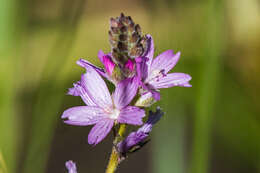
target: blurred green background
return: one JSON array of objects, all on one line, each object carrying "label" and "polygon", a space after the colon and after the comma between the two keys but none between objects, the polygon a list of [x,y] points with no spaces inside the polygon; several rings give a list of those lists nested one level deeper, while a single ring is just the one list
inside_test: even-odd
[{"label": "blurred green background", "polygon": [[121,164],[118,172],[171,173],[260,173],[260,91],[260,2],[255,0],[122,0],[73,0],[0,0],[0,173],[51,173],[66,172],[64,164],[66,160],[74,160],[77,164],[79,173],[93,173],[104,172],[111,148],[112,137],[111,135],[99,145],[92,147],[87,144],[87,137],[90,127],[80,127],[64,125],[60,117],[63,111],[70,107],[83,104],[79,97],[66,96],[66,92],[73,82],[77,81],[84,70],[75,64],[76,60],[82,57],[92,62],[101,65],[97,58],[98,50],[110,51],[108,36],[109,18],[117,16],[123,11],[126,15],[131,15],[135,22],[140,24],[144,33],[148,33],[153,36],[157,54],[168,49],[182,52],[181,59],[173,71],[189,73],[193,78],[191,82],[193,88],[182,88],[178,87],[162,90],[162,100],[154,106],[160,105],[166,114],[154,129],[152,133],[152,141],[142,150],[134,154],[126,161]]}]

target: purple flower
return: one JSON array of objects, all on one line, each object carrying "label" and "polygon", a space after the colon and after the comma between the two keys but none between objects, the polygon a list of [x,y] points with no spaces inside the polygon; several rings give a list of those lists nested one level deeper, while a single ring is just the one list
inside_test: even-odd
[{"label": "purple flower", "polygon": [[154,124],[159,121],[163,114],[164,114],[158,106],[156,112],[149,111],[149,117],[146,123],[140,128],[135,132],[131,132],[127,137],[126,139],[118,143],[117,146],[118,151],[123,155],[124,155],[134,148],[136,150],[143,146],[146,142],[146,140],[150,133]]},{"label": "purple flower", "polygon": [[188,87],[192,87],[189,83],[190,79],[191,81],[191,76],[187,74],[183,73],[168,73],[176,64],[178,61],[180,57],[180,52],[177,52],[175,55],[172,50],[168,50],[164,52],[159,55],[154,59],[153,60],[154,52],[154,45],[152,37],[148,35],[149,40],[148,44],[149,42],[148,50],[143,56],[136,59],[137,63],[137,72],[142,81],[141,84],[142,88],[146,91],[142,92],[141,100],[145,100],[146,98],[150,98],[151,95],[155,100],[159,100],[160,98],[159,90],[157,89],[163,88],[167,88],[177,86]]},{"label": "purple flower", "polygon": [[128,105],[132,100],[136,94],[138,88],[139,82],[138,77],[130,78],[126,79],[120,82],[116,86],[115,91],[111,96],[107,87],[103,79],[94,68],[90,65],[87,66],[85,66],[87,72],[83,74],[80,81],[74,84],[74,87],[69,90],[68,94],[76,96],[80,96],[87,106],[81,106],[73,107],[68,109],[63,113],[62,118],[66,118],[65,123],[72,125],[84,126],[91,125],[95,125],[91,130],[88,136],[88,140],[89,144],[95,145],[105,138],[110,131],[113,126],[115,122],[136,125],[142,125],[142,119],[145,115],[145,111],[137,107]]},{"label": "purple flower", "polygon": [[110,79],[110,75],[111,75],[114,69],[115,65],[112,60],[110,54],[104,54],[102,50],[101,49],[98,53],[98,57],[100,61],[104,64],[104,69],[101,68],[96,66],[88,61],[84,59],[79,59],[77,62],[78,65],[82,67],[87,69],[88,67],[89,69],[89,66],[93,67],[99,74],[108,79]]},{"label": "purple flower", "polygon": [[70,160],[66,162],[65,165],[68,170],[68,173],[77,173],[77,171],[76,164],[72,161]]}]

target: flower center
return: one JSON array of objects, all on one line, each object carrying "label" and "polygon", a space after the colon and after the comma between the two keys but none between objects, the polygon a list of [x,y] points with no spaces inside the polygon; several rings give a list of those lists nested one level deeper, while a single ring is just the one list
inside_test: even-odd
[{"label": "flower center", "polygon": [[111,119],[115,119],[115,120],[119,117],[120,111],[117,109],[112,109],[114,110],[110,113],[110,117]]}]

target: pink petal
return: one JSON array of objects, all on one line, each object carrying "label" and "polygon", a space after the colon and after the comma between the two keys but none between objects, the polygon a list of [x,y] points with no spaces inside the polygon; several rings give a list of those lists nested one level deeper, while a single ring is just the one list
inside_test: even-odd
[{"label": "pink petal", "polygon": [[137,57],[139,58],[135,58],[137,69],[137,75],[141,81],[145,81],[148,76],[148,68],[147,64],[148,58],[144,57]]},{"label": "pink petal", "polygon": [[88,61],[84,59],[81,59],[77,61],[77,64],[82,67],[87,69],[89,66],[93,67],[99,74],[106,78],[107,78],[107,76],[103,69],[98,67],[94,65]]},{"label": "pink petal", "polygon": [[132,72],[134,69],[134,64],[132,60],[130,59],[129,58],[124,67],[125,68]]},{"label": "pink petal", "polygon": [[76,106],[78,107],[73,107],[68,109],[63,112],[62,117],[63,119],[67,118],[68,120],[63,121],[68,124],[74,125],[85,126],[95,124],[106,117],[106,114],[103,109],[99,108],[100,107],[88,106]]},{"label": "pink petal", "polygon": [[113,126],[114,122],[114,120],[109,119],[105,119],[103,120],[98,122],[91,130],[88,136],[88,143],[92,145],[92,144],[95,145],[97,144],[105,138],[110,131]]},{"label": "pink petal", "polygon": [[129,78],[124,80],[117,84],[115,91],[113,95],[114,103],[116,107],[116,108],[120,109],[124,107],[130,103],[135,96],[139,85],[139,82],[138,77],[132,77],[134,78]]},{"label": "pink petal", "polygon": [[151,36],[152,35],[147,35],[148,39],[148,46],[147,50],[143,55],[143,56],[136,58],[135,57],[137,68],[137,73],[141,80],[144,81],[145,81],[145,80],[148,76],[149,69],[151,68],[152,60],[153,60],[154,50],[154,45],[153,40]]},{"label": "pink petal", "polygon": [[157,71],[164,70],[165,75],[166,74],[175,66],[178,61],[180,57],[180,52],[174,54],[172,50],[167,50],[159,55],[153,60],[149,74],[153,72],[155,70]]},{"label": "pink petal", "polygon": [[110,109],[112,106],[112,100],[108,89],[104,81],[101,77],[96,71],[96,70],[91,67],[92,66],[87,66],[89,67],[86,67],[87,71],[82,78],[81,82],[84,84],[83,86],[86,91],[93,102],[100,107],[106,109]]},{"label": "pink petal", "polygon": [[110,56],[106,55],[104,55],[103,58],[103,63],[107,73],[110,75],[112,75],[113,69],[114,71],[115,64],[112,60]]},{"label": "pink petal", "polygon": [[98,51],[98,56],[99,60],[103,63],[103,58],[105,55],[103,51],[101,50]]},{"label": "pink petal", "polygon": [[153,39],[151,35],[147,35],[148,39],[148,50],[146,54],[144,56],[148,58],[148,59],[146,63],[148,67],[148,71],[151,66],[154,54],[154,43]]},{"label": "pink petal", "polygon": [[143,124],[142,119],[145,115],[145,111],[137,107],[133,106],[129,106],[125,108],[120,111],[120,114],[118,118],[118,122],[123,123],[135,125],[141,125]]},{"label": "pink petal", "polygon": [[181,73],[171,73],[169,74],[168,74],[162,78],[161,78],[158,80],[150,81],[150,83],[153,87],[158,89],[159,88],[167,88],[176,86],[187,87],[191,87],[191,85],[189,83],[190,79],[191,81],[191,76],[187,74]]},{"label": "pink petal", "polygon": [[[86,105],[91,106],[96,106],[96,105],[91,99],[86,91],[83,86],[85,85],[84,81],[83,84],[80,80],[79,82],[72,84],[75,86],[72,88],[70,88],[68,94],[71,95],[76,96],[80,96],[85,103]],[[82,79],[84,76],[85,75],[82,75]]]}]

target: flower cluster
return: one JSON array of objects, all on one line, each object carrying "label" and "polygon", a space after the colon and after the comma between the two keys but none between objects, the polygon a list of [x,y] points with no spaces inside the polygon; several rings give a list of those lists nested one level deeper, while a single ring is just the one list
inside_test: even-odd
[{"label": "flower cluster", "polygon": [[[98,51],[98,57],[104,66],[104,68],[98,67],[83,59],[78,60],[77,64],[85,69],[85,73],[81,75],[81,79],[73,84],[73,88],[69,88],[68,95],[80,96],[86,105],[73,107],[66,110],[62,113],[62,118],[66,124],[82,126],[94,125],[88,136],[88,143],[92,145],[96,145],[104,139],[112,129],[121,124],[125,124],[138,126],[143,124],[142,120],[145,116],[145,112],[144,107],[148,107],[160,99],[160,88],[168,88],[176,86],[187,87],[192,87],[189,83],[191,79],[190,75],[182,73],[169,73],[172,68],[176,65],[180,57],[180,52],[175,53],[171,50],[165,51],[154,58],[154,43],[151,35],[146,35],[142,36],[140,26],[132,21],[131,17],[121,14],[120,17],[110,19],[110,26],[109,37],[111,45],[111,52],[106,54],[102,51]],[[116,142],[115,146],[120,155],[125,157],[127,153],[129,153],[143,146],[146,142],[153,125],[158,121],[163,114],[159,108],[155,113],[150,112],[147,122],[139,129],[135,132],[130,133],[129,136]],[[114,84],[115,88],[111,95],[104,79]]]}]

